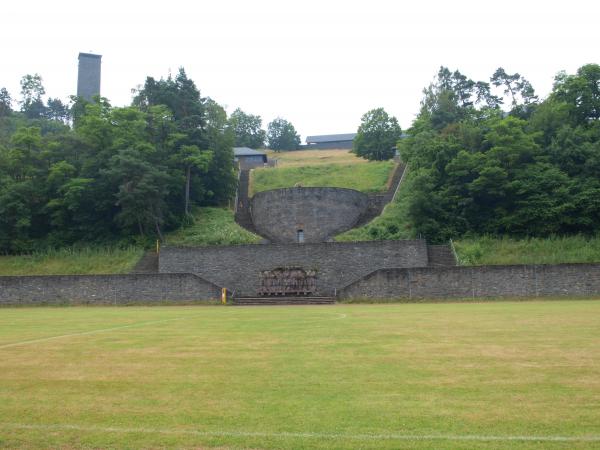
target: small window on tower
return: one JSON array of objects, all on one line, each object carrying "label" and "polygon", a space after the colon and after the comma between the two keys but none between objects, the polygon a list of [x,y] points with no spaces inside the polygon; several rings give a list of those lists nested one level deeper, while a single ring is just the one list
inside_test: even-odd
[{"label": "small window on tower", "polygon": [[303,243],[304,241],[304,233],[301,229],[297,231],[297,243]]}]

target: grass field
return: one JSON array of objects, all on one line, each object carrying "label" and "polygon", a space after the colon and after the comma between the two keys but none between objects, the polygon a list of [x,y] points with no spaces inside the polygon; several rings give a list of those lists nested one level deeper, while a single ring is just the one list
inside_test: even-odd
[{"label": "grass field", "polygon": [[361,449],[592,448],[600,447],[600,300],[574,301],[369,305],[341,305],[318,307],[96,307],[0,309],[0,448],[174,448]]},{"label": "grass field", "polygon": [[380,161],[363,164],[332,164],[310,165],[299,167],[283,167],[255,169],[251,172],[250,194],[267,190],[291,187],[299,184],[305,187],[311,187],[318,186],[350,188],[365,192],[376,192],[385,190],[394,165],[393,161]]},{"label": "grass field", "polygon": [[208,207],[194,208],[193,215],[194,219],[192,224],[180,228],[166,235],[165,240],[167,245],[185,246],[228,245],[247,244],[260,242],[261,238],[249,232],[238,225],[234,220],[234,212],[225,208]]},{"label": "grass field", "polygon": [[43,275],[66,274],[93,274],[116,273],[127,273],[133,268],[144,252],[143,248],[131,247],[125,249],[88,247],[90,248],[73,249],[69,248],[54,250],[49,250],[28,255],[8,256],[0,256],[0,276],[17,275]]},{"label": "grass field", "polygon": [[341,164],[345,165],[354,164],[367,164],[368,160],[358,157],[348,150],[340,149],[333,149],[331,150],[311,150],[293,151],[275,152],[270,150],[266,151],[267,155],[269,159],[277,159],[277,167],[293,167],[310,166],[328,164]]}]

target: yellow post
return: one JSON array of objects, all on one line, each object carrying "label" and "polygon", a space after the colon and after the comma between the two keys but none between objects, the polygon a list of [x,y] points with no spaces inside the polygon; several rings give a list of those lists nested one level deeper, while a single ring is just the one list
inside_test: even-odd
[{"label": "yellow post", "polygon": [[221,297],[222,304],[226,304],[227,302],[227,290],[226,288],[222,288],[222,292]]},{"label": "yellow post", "polygon": [[156,253],[159,254],[160,250],[160,242],[157,238],[156,243]]}]

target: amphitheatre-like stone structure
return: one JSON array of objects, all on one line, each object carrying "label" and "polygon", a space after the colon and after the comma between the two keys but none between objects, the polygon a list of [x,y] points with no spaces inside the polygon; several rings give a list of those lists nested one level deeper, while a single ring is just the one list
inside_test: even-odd
[{"label": "amphitheatre-like stone structure", "polygon": [[314,243],[330,241],[335,235],[353,228],[367,211],[369,206],[369,199],[366,194],[350,189],[327,187],[294,187],[257,193],[252,199],[250,203],[252,222],[257,233],[273,243]]},{"label": "amphitheatre-like stone structure", "polygon": [[[351,189],[328,187],[294,187],[261,192],[250,198],[248,194],[249,171],[241,170],[235,216],[240,225],[264,238],[263,244],[193,248],[164,247],[160,255],[159,268],[160,273],[191,272],[217,285],[225,287],[237,297],[278,296],[285,297],[291,294],[333,298],[340,289],[380,269],[408,268],[455,265],[456,261],[450,246],[429,246],[422,240],[352,242],[332,242],[335,235],[366,223],[379,215],[387,203],[393,200],[403,177],[405,166],[398,163],[393,172],[386,193],[367,194]],[[298,274],[310,274],[303,278]]]},{"label": "amphitheatre-like stone structure", "polygon": [[226,288],[235,304],[333,303],[335,299],[364,298],[382,299],[473,298],[497,297],[596,296],[600,294],[600,264],[523,265],[466,267],[457,265],[453,251],[449,245],[429,245],[423,240],[352,242],[331,242],[335,234],[363,224],[377,216],[396,193],[405,169],[400,164],[394,173],[388,191],[378,194],[366,194],[347,189],[329,188],[293,188],[267,191],[248,198],[248,172],[242,170],[236,202],[236,222],[264,238],[264,244],[186,248],[164,246],[159,255],[148,252],[136,268],[138,273],[114,275],[0,276],[0,305],[87,303],[95,304],[176,303],[204,300],[215,301],[220,298],[222,288]]}]

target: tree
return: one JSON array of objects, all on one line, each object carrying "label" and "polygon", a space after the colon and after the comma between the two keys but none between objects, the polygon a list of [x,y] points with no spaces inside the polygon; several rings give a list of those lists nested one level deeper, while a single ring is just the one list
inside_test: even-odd
[{"label": "tree", "polygon": [[386,160],[392,158],[395,154],[395,149],[396,143],[401,135],[401,129],[396,118],[388,115],[386,111],[382,108],[378,108],[369,111],[363,115],[353,146],[353,152],[359,156],[371,160]]},{"label": "tree", "polygon": [[20,82],[22,100],[20,101],[21,105],[21,110],[29,119],[34,119],[43,117],[45,113],[45,108],[42,97],[45,93],[45,90],[42,83],[42,79],[40,75],[36,73],[37,74],[23,76]]},{"label": "tree", "polygon": [[519,97],[521,98],[522,102],[525,106],[530,105],[538,100],[531,83],[524,78],[519,73],[509,74],[501,67],[495,71],[490,80],[493,85],[497,87],[503,86],[504,90],[504,95],[510,96],[512,107],[513,109],[517,107]]},{"label": "tree", "polygon": [[600,65],[596,64],[590,64],[580,67],[575,75],[568,75],[563,72],[559,73],[555,79],[553,92],[550,97],[568,104],[574,122],[578,124],[586,124],[600,119]]},{"label": "tree", "polygon": [[58,121],[63,123],[67,123],[70,117],[70,112],[68,106],[63,103],[60,99],[56,98],[49,98],[47,101],[47,105],[45,109],[45,116],[49,119]]},{"label": "tree", "polygon": [[10,115],[12,111],[12,100],[10,95],[6,88],[0,88],[0,117],[2,117]]},{"label": "tree", "polygon": [[285,119],[278,117],[268,124],[268,128],[267,135],[269,148],[276,151],[287,150],[294,150],[298,148],[300,144],[300,137],[297,133],[293,125]]},{"label": "tree", "polygon": [[205,135],[205,99],[200,96],[200,92],[193,81],[188,78],[184,68],[180,68],[174,80],[170,75],[165,79],[156,80],[152,77],[148,77],[142,89],[137,90],[132,104],[146,112],[150,106],[165,105],[170,109],[176,122],[178,131],[184,133],[187,137],[185,144],[190,145],[196,145],[200,148],[205,148],[206,142]]},{"label": "tree", "polygon": [[262,120],[260,116],[248,114],[245,113],[238,107],[231,115],[228,122],[230,127],[233,131],[235,136],[235,146],[243,146],[253,148],[260,148],[264,146],[266,137],[266,133],[262,128]]}]

